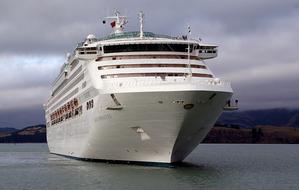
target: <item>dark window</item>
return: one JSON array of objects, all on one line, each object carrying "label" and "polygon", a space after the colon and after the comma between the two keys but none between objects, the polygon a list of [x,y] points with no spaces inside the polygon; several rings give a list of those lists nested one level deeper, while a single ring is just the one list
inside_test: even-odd
[{"label": "dark window", "polygon": [[[109,69],[127,68],[139,68],[156,67],[170,67],[181,68],[185,68],[189,66],[186,64],[129,64],[127,65],[110,65],[100,66],[99,65],[98,70]],[[206,66],[202,65],[200,65],[190,64],[191,68],[197,68],[206,69]]]},{"label": "dark window", "polygon": [[93,103],[94,105],[93,100],[93,99],[89,101],[86,103],[87,110],[91,109],[92,107],[93,109]]},{"label": "dark window", "polygon": [[97,48],[95,47],[91,47],[83,49],[88,51],[92,50],[90,51],[94,50],[97,50]]},{"label": "dark window", "polygon": [[[129,52],[134,52],[153,51],[162,51],[181,52],[187,52],[188,45],[186,44],[125,44],[123,45],[118,45],[104,46],[104,53],[110,53]],[[192,53],[193,46],[194,45],[190,45],[190,50]]]},{"label": "dark window", "polygon": [[97,54],[97,52],[86,52],[86,54]]},{"label": "dark window", "polygon": [[[114,78],[131,77],[160,77],[164,79],[165,79],[166,76],[185,76],[189,73],[124,73],[120,74],[115,74],[101,75],[102,80],[103,79],[110,78]],[[213,78],[213,76],[209,74],[196,73],[192,73],[193,78],[194,77],[198,77]]]}]

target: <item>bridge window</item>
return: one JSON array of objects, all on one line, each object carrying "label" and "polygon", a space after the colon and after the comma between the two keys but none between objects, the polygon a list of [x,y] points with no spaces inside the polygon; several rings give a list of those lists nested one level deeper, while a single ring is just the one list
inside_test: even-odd
[{"label": "bridge window", "polygon": [[[155,51],[182,52],[187,52],[188,44],[124,44],[122,45],[114,45],[104,46],[104,53],[111,53],[130,52],[138,52],[151,51],[155,52]],[[190,47],[190,51],[191,53],[193,49],[193,45],[191,43]]]}]

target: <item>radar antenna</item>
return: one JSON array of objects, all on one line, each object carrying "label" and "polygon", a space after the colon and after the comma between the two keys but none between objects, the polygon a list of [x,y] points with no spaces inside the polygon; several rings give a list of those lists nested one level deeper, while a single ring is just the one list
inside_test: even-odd
[{"label": "radar antenna", "polygon": [[144,14],[141,10],[139,14],[140,28],[140,38],[143,38],[144,35],[143,28]]},{"label": "radar antenna", "polygon": [[187,34],[188,46],[187,50],[188,52],[188,63],[189,75],[188,73],[189,78],[192,78],[192,70],[190,62],[190,50],[191,52],[190,45],[190,40],[189,42],[190,38],[191,32],[191,27],[192,26],[188,25],[188,36]]},{"label": "radar antenna", "polygon": [[[114,33],[117,34],[122,33],[124,29],[124,26],[128,23],[127,18],[126,16],[120,16],[120,13],[117,9],[115,12],[115,16],[104,17],[106,18],[104,19],[109,19],[113,21],[110,24],[113,29]],[[103,20],[103,24],[106,24],[106,20]]]}]

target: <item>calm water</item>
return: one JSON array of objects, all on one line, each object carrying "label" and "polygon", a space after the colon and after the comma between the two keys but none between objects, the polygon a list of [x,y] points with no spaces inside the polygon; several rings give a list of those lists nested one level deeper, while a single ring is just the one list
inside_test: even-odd
[{"label": "calm water", "polygon": [[299,190],[299,145],[212,145],[202,144],[185,160],[191,165],[172,168],[148,167],[127,165],[84,162],[49,154],[46,144],[0,144],[0,190],[9,189],[68,189],[72,190],[77,189],[136,189],[140,190],[149,189],[161,189],[165,190],[170,189],[176,190],[191,189],[225,189],[229,190],[238,189],[290,189]]}]

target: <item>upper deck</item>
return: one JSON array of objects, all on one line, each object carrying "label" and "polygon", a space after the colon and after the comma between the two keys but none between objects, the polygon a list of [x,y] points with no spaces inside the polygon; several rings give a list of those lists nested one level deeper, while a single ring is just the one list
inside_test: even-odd
[{"label": "upper deck", "polygon": [[[101,75],[102,78],[113,76],[113,77],[136,76],[136,73],[127,74],[135,69],[139,77],[142,67],[143,71],[142,76],[156,76],[156,74],[151,73],[151,70],[155,69],[160,71],[165,70],[163,76],[167,73],[167,76],[185,76],[187,72],[191,74],[193,69],[199,72],[197,73],[193,73],[193,76],[206,77],[212,77],[211,73],[204,73],[203,69],[208,70],[204,65],[198,63],[199,60],[210,59],[217,56],[217,46],[212,44],[206,44],[199,40],[192,39],[186,35],[178,37],[174,37],[167,35],[162,35],[149,32],[143,32],[143,15],[140,16],[140,31],[124,32],[124,26],[127,22],[126,17],[122,16],[117,12],[115,17],[106,17],[113,20],[111,26],[115,32],[113,33],[101,38],[96,38],[93,34],[88,35],[84,41],[78,44],[72,55],[67,57],[67,61],[62,68],[60,74],[54,83],[54,89],[58,89],[69,77],[73,70],[78,64],[79,60],[96,61],[100,70],[106,70],[100,72],[106,75]],[[112,72],[117,71],[117,73],[108,73],[108,70]],[[168,73],[172,71],[176,73]]]},{"label": "upper deck", "polygon": [[196,56],[200,59],[209,59],[213,58],[217,56],[217,46],[215,45],[202,43],[202,42],[198,40],[188,39],[185,37],[173,37],[165,35],[161,35],[155,34],[151,32],[144,32],[144,35],[141,39],[139,36],[139,32],[136,31],[132,32],[125,32],[121,33],[111,34],[105,37],[99,39],[93,38],[88,38],[77,46],[75,53],[79,58],[88,59],[92,59],[96,57],[95,55],[100,56],[111,56],[112,54],[119,55],[141,54],[145,55],[156,54],[168,54],[185,55],[189,53],[192,56]]}]

